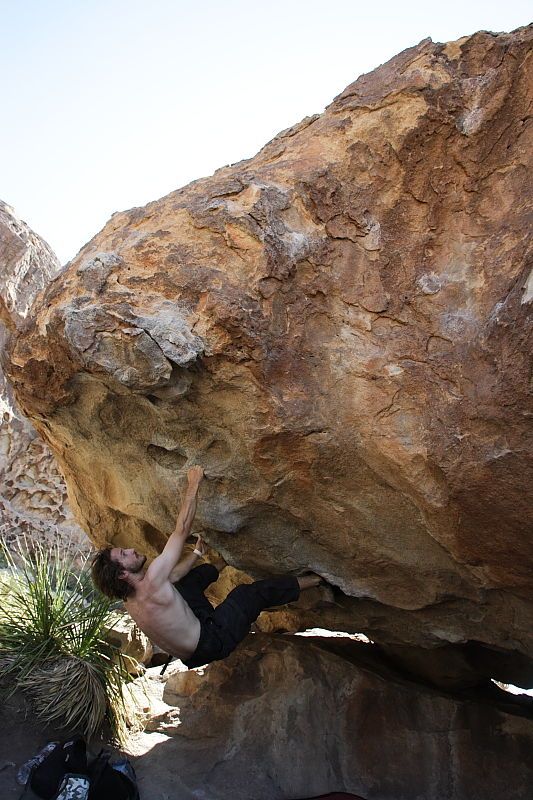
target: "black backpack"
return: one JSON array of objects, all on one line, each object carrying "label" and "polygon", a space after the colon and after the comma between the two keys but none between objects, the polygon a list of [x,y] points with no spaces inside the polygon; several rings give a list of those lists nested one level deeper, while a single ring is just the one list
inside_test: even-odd
[{"label": "black backpack", "polygon": [[28,788],[38,797],[44,800],[118,800],[140,800],[133,767],[127,758],[110,764],[111,752],[104,750],[88,765],[86,743],[81,736],[66,741],[53,743],[46,748],[44,758],[39,754],[32,762],[31,770],[27,779],[24,797]]},{"label": "black backpack", "polygon": [[110,763],[111,753],[103,749],[98,756],[92,761],[88,768],[90,784],[88,800],[133,800],[140,800],[134,768],[129,759],[125,758]]}]

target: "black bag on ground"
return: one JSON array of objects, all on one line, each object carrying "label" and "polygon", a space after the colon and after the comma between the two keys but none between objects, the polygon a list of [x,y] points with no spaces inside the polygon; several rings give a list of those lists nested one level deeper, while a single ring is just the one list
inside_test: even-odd
[{"label": "black bag on ground", "polygon": [[47,800],[140,800],[133,766],[126,757],[110,764],[111,752],[104,750],[89,764],[87,760],[86,743],[82,737],[76,737],[67,741],[50,745],[50,749],[41,761],[33,764],[26,785],[26,790],[30,788],[34,796]]},{"label": "black bag on ground", "polygon": [[131,764],[127,758],[113,764],[109,763],[111,755],[110,751],[102,750],[89,766],[90,787],[88,796],[88,800],[140,800],[136,782],[135,773]]},{"label": "black bag on ground", "polygon": [[33,768],[29,777],[28,782],[33,792],[44,800],[54,800],[58,795],[64,779],[66,775],[85,776],[88,780],[88,772],[86,744],[82,737],[77,737],[58,744],[48,753],[44,760]]}]

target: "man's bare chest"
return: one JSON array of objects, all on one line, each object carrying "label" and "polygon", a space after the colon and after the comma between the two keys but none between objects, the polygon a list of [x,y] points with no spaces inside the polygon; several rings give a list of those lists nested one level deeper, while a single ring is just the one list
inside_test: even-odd
[{"label": "man's bare chest", "polygon": [[192,613],[181,596],[171,584],[165,590],[154,594],[147,591],[140,592],[133,598],[129,599],[126,605],[129,614],[141,629],[152,628],[157,628],[159,624],[168,625],[171,619],[173,623],[186,622]]}]

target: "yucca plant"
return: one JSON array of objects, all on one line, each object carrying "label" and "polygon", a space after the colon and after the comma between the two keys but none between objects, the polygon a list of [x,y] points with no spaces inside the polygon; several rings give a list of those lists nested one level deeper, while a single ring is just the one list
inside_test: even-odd
[{"label": "yucca plant", "polygon": [[86,562],[82,569],[56,547],[48,551],[38,544],[31,547],[21,543],[14,556],[3,547],[8,567],[0,577],[0,677],[7,693],[20,688],[28,694],[38,715],[45,721],[92,737],[107,721],[112,737],[118,741],[123,741],[127,733],[126,722],[131,716],[131,698],[124,688],[132,679],[126,667],[126,657],[105,638],[105,632],[110,628],[114,603],[93,588]]}]

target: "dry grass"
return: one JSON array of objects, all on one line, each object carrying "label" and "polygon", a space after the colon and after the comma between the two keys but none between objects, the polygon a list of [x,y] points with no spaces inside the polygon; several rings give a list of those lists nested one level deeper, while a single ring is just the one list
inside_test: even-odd
[{"label": "dry grass", "polygon": [[93,588],[88,569],[81,569],[58,551],[46,552],[40,545],[31,549],[22,544],[15,558],[3,551],[9,567],[0,577],[0,675],[8,692],[19,688],[27,693],[39,717],[48,723],[91,737],[107,724],[115,741],[124,741],[127,733],[127,721],[132,718],[131,702],[125,687],[131,680],[123,656],[105,637],[105,628],[109,629],[114,603]]}]

